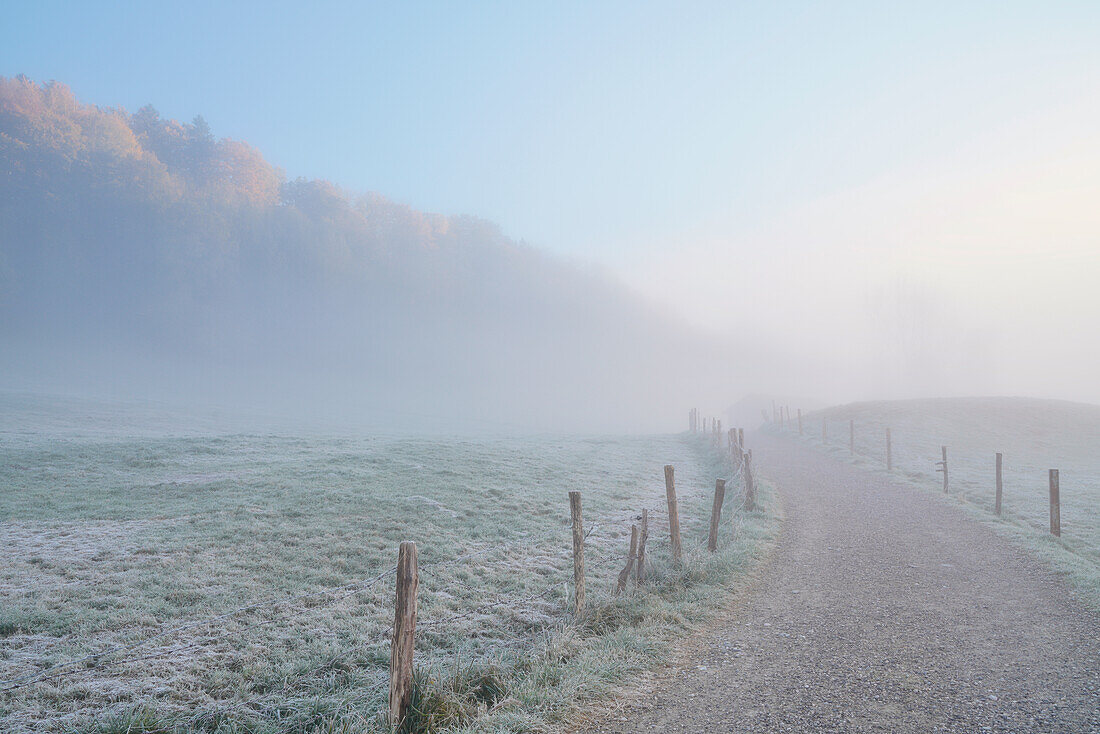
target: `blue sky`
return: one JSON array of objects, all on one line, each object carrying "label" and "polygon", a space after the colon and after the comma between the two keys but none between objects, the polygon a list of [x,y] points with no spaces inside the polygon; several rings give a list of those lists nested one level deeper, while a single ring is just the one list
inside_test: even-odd
[{"label": "blue sky", "polygon": [[907,11],[895,3],[218,3],[8,3],[0,32],[0,73],[66,81],[83,100],[133,109],[151,102],[165,115],[187,120],[201,112],[219,134],[249,141],[290,174],[331,179],[354,190],[376,190],[430,211],[475,213],[500,222],[510,234],[557,251],[599,257],[629,248],[638,234],[675,233],[711,220],[764,218],[802,199],[859,183],[923,156],[937,154],[1068,93],[1083,68],[1097,72],[1100,23],[1097,3],[912,3]]},{"label": "blue sky", "polygon": [[[1100,267],[1100,223],[1091,212],[1100,193],[1100,2],[563,3],[114,3],[2,2],[0,74],[65,81],[83,101],[135,109],[150,102],[166,116],[187,120],[202,113],[218,135],[246,139],[291,176],[325,177],[353,190],[374,190],[421,209],[485,216],[520,240],[608,268],[636,288],[707,329],[785,333],[787,340],[816,339],[845,360],[884,337],[867,321],[886,299],[897,312],[923,314],[907,329],[923,332],[947,327],[994,334],[990,354],[1004,355],[1012,339],[1005,318],[1028,320],[1055,303],[1062,336],[1100,327],[1100,303],[1089,284]],[[711,297],[734,288],[746,308],[715,309]],[[1010,263],[990,280],[988,254],[1007,251]],[[1078,365],[1100,366],[1096,350],[1078,355]]]}]

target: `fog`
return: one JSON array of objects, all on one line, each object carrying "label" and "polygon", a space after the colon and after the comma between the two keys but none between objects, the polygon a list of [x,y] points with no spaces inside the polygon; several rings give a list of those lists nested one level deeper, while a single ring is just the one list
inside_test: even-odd
[{"label": "fog", "polygon": [[[812,394],[831,401],[966,395],[1029,395],[1098,402],[1100,393],[1093,375],[1100,362],[1100,300],[1094,284],[1100,269],[1100,208],[1100,141],[1078,121],[1059,116],[1035,118],[954,154],[814,201],[747,231],[730,222],[707,226],[678,238],[688,244],[672,249],[667,242],[652,242],[649,256],[626,268],[637,286],[716,334],[748,334],[786,354],[784,368],[765,381],[768,390]],[[722,288],[737,293],[727,308],[693,296]]]},{"label": "fog", "polygon": [[1095,374],[1100,362],[1100,297],[1094,285],[1100,269],[1100,144],[1089,122],[1100,118],[1095,102],[1009,124],[946,155],[927,157],[883,175],[754,217],[718,216],[635,240],[618,254],[562,255],[528,244],[480,218],[426,213],[378,194],[345,190],[322,180],[292,179],[246,143],[218,137],[201,118],[177,123],[146,107],[135,113],[91,105],[60,84],[5,78],[0,94],[3,182],[0,186],[0,389],[221,407],[305,423],[422,431],[663,431],[681,428],[691,405],[715,414],[748,395],[797,396],[807,405],[887,398],[1020,394],[1100,403]]}]

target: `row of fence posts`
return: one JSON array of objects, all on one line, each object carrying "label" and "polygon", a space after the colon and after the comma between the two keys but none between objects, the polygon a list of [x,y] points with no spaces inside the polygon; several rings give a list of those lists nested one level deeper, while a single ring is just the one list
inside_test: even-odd
[{"label": "row of fence posts", "polygon": [[[1058,469],[1049,469],[1048,478],[1050,526],[1050,534],[1061,537],[1060,512],[1060,482]],[[994,511],[997,516],[1002,516],[1003,480],[1003,453],[997,452],[995,462],[995,494]],[[943,474],[943,492],[949,492],[949,479],[948,450],[947,446],[941,446],[941,461],[935,463],[935,472]],[[885,428],[885,462],[887,471],[893,471],[893,450],[891,428]],[[787,421],[783,420],[784,406],[777,407],[773,400],[773,419],[782,427],[786,427],[790,422],[790,407],[786,406]],[[849,419],[849,453],[855,454],[855,428],[854,419]],[[798,434],[803,436],[803,420],[802,411],[799,407],[797,411]],[[827,441],[828,435],[827,418],[822,416],[822,440]]]},{"label": "row of fence posts", "polygon": [[[396,579],[394,624],[391,640],[390,681],[388,705],[389,720],[396,730],[403,722],[412,700],[414,681],[413,659],[417,618],[418,566],[417,545],[407,540],[399,545]],[[572,529],[574,593],[573,615],[580,616],[585,608],[586,596],[584,552],[585,541],[581,493],[571,490],[568,494]],[[616,581],[615,594],[623,593],[632,575],[639,585],[646,579],[646,546],[648,538],[648,509],[642,509],[640,527],[632,524],[627,561]],[[683,551],[674,467],[668,464],[664,468],[665,489],[669,520],[670,546],[673,564],[682,565]],[[742,463],[745,490],[745,509],[751,512],[756,506],[756,485],[751,466],[752,451],[744,449],[744,429],[730,429],[728,433],[730,457]],[[709,528],[707,548],[711,553],[717,550],[718,532],[727,481],[717,478]],[[689,419],[693,432],[700,426],[697,410],[692,409]],[[719,437],[721,422],[713,418],[711,425],[713,434]]]}]

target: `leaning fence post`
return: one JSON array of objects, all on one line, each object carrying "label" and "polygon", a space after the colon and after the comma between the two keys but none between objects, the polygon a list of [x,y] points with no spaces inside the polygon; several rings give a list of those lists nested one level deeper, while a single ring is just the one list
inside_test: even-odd
[{"label": "leaning fence post", "polygon": [[664,470],[667,502],[669,518],[670,542],[672,555],[674,563],[680,563],[682,559],[682,549],[678,511],[678,504],[675,487],[674,476],[674,469],[672,465],[665,465]]},{"label": "leaning fence post", "polygon": [[721,512],[725,494],[726,480],[722,479],[717,479],[713,501],[708,540],[708,550],[714,552],[717,547],[718,527],[720,520]]},{"label": "leaning fence post", "polygon": [[1002,498],[1003,478],[1002,467],[1003,457],[1001,452],[996,453],[995,470],[996,483],[995,498],[995,514],[999,516],[1002,514]]},{"label": "leaning fence post", "polygon": [[616,596],[625,589],[630,576],[633,571],[637,555],[637,551],[639,539],[638,527],[632,524],[628,557],[626,565],[622,571],[618,575],[616,590]]},{"label": "leaning fence post", "polygon": [[755,507],[755,483],[752,471],[752,453],[751,450],[744,455],[744,470],[745,496],[745,507],[746,511],[752,511]]},{"label": "leaning fence post", "polygon": [[888,471],[892,471],[892,452],[891,429],[886,427],[886,467]]},{"label": "leaning fence post", "polygon": [[574,602],[574,613],[578,616],[583,612],[585,601],[584,541],[581,500],[581,493],[577,491],[569,491],[572,526],[575,597]]},{"label": "leaning fence post", "polygon": [[400,544],[396,575],[395,616],[391,644],[389,711],[391,725],[398,729],[401,725],[410,705],[413,692],[413,659],[417,610],[418,569],[416,543],[407,541]]},{"label": "leaning fence post", "polygon": [[636,579],[638,583],[643,582],[645,573],[645,552],[648,535],[648,509],[642,509],[641,524],[638,545],[638,556],[636,568]]},{"label": "leaning fence post", "polygon": [[1050,533],[1058,537],[1061,537],[1060,518],[1060,502],[1059,469],[1049,469],[1049,491],[1050,513]]}]

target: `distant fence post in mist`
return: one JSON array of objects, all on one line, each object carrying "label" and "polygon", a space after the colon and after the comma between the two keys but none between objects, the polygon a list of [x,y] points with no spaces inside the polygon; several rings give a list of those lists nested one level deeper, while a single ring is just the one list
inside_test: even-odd
[{"label": "distant fence post in mist", "polygon": [[752,471],[752,454],[751,450],[745,454],[744,463],[745,503],[745,510],[750,511],[755,510],[755,482]]},{"label": "distant fence post in mist", "polygon": [[796,410],[797,412],[798,432],[800,436],[803,435],[803,425],[802,412],[800,408]]},{"label": "distant fence post in mist", "polygon": [[645,552],[648,535],[648,509],[642,509],[640,532],[638,546],[638,555],[635,573],[636,582],[641,583],[644,581],[645,569]]},{"label": "distant fence post in mist", "polygon": [[583,611],[585,604],[584,538],[583,529],[581,495],[580,491],[570,491],[569,496],[571,514],[572,528],[575,597],[574,602],[574,613],[579,616]]},{"label": "distant fence post in mist", "polygon": [[738,444],[740,449],[743,454],[744,451],[744,428],[738,428]]},{"label": "distant fence post in mist", "polygon": [[716,551],[717,546],[718,530],[724,498],[726,485],[726,480],[722,479],[717,479],[713,501],[708,540],[708,550],[712,552]]},{"label": "distant fence post in mist", "polygon": [[849,423],[850,443],[849,441],[850,449],[850,454],[854,454],[854,419],[850,419]]},{"label": "distant fence post in mist", "polygon": [[891,429],[887,427],[885,431],[886,437],[886,465],[887,471],[892,471],[892,448]]},{"label": "distant fence post in mist", "polygon": [[1049,492],[1050,514],[1050,533],[1057,537],[1061,537],[1060,514],[1060,500],[1059,469],[1049,469]]},{"label": "distant fence post in mist", "polygon": [[1001,517],[1002,511],[1003,475],[1002,469],[1003,457],[1001,452],[996,453],[995,468],[996,487],[995,494],[995,514]]},{"label": "distant fence post in mist", "polygon": [[679,564],[682,560],[682,549],[678,511],[678,505],[675,487],[674,474],[674,469],[672,465],[665,465],[664,470],[667,502],[669,519],[670,541],[671,550],[674,563]]},{"label": "distant fence post in mist", "polygon": [[935,470],[943,473],[943,490],[946,494],[948,490],[948,473],[947,450],[947,446],[941,446],[942,457],[942,461],[937,463],[938,468]]},{"label": "distant fence post in mist", "polygon": [[413,660],[417,611],[418,567],[417,548],[414,542],[405,541],[400,544],[396,575],[395,614],[391,645],[389,708],[390,723],[395,729],[401,727],[411,702],[413,691]]}]

